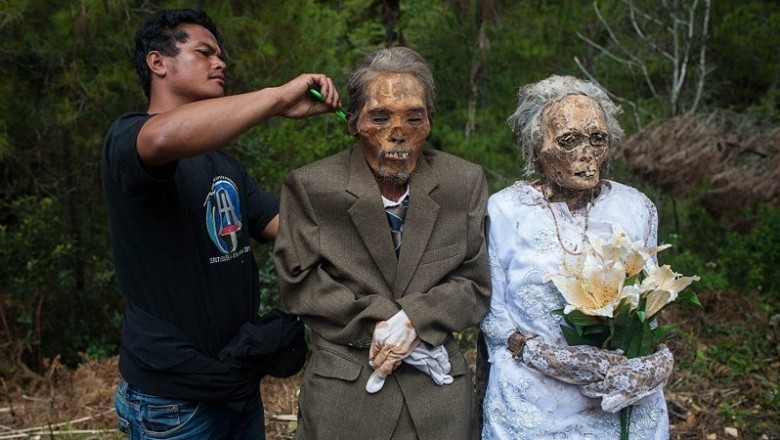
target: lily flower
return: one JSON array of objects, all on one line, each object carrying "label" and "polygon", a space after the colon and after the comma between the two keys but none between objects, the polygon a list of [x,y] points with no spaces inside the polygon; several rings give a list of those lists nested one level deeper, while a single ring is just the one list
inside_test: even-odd
[{"label": "lily flower", "polygon": [[636,309],[639,303],[640,297],[642,293],[638,285],[634,284],[624,286],[621,292],[621,300],[623,299],[627,300],[630,305],[630,309]]},{"label": "lily flower", "polygon": [[619,305],[621,298],[621,293],[626,274],[625,268],[620,261],[615,261],[605,265],[594,254],[588,254],[584,259],[583,265],[579,273],[564,268],[564,273],[548,274],[547,279],[552,281],[564,297],[567,303],[564,309],[564,313],[569,313],[574,310],[579,310],[588,315],[595,316],[613,317],[614,310]]},{"label": "lily flower", "polygon": [[647,266],[655,267],[655,262],[650,258],[657,253],[671,246],[670,244],[645,248],[643,240],[631,241],[629,236],[620,225],[614,224],[612,226],[613,233],[611,238],[606,241],[594,234],[588,233],[588,239],[594,251],[601,256],[604,261],[614,261],[618,260],[622,262],[626,269],[627,276],[630,277],[638,274]]},{"label": "lily flower", "polygon": [[695,275],[687,277],[673,271],[669,265],[664,265],[648,273],[646,278],[641,282],[640,287],[642,294],[647,298],[646,311],[648,318],[653,316],[669,303],[675,301],[679,293],[686,288],[694,281],[699,281],[701,278]]}]

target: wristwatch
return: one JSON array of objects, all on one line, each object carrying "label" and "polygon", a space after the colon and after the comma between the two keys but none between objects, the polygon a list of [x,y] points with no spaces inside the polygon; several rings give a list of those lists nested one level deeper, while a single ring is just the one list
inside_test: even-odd
[{"label": "wristwatch", "polygon": [[510,335],[507,341],[507,347],[511,354],[513,359],[518,360],[522,360],[522,353],[525,346],[526,341],[526,337],[518,332],[516,331]]}]

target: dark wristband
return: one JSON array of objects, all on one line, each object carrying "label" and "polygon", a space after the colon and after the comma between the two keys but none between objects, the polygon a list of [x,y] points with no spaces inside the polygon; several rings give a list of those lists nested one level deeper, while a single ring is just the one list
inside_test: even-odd
[{"label": "dark wristband", "polygon": [[522,353],[525,346],[526,338],[522,334],[518,332],[513,332],[509,337],[507,341],[507,347],[511,354],[514,360],[522,360]]}]

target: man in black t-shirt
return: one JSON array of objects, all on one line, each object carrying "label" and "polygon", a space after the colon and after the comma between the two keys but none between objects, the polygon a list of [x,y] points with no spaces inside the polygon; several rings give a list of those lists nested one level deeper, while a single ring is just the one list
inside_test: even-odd
[{"label": "man in black t-shirt", "polygon": [[[105,140],[102,162],[102,176],[118,283],[126,301],[119,368],[122,376],[115,399],[120,428],[132,438],[150,435],[159,438],[265,438],[258,381],[268,370],[247,360],[247,355],[280,343],[277,327],[257,325],[259,304],[258,271],[250,249],[250,240],[274,240],[278,226],[278,203],[274,196],[261,190],[239,162],[217,150],[256,125],[272,116],[302,118],[339,108],[339,96],[330,78],[320,74],[304,74],[281,86],[225,97],[225,65],[219,31],[204,12],[192,10],[166,10],[153,14],[136,35],[135,65],[149,101],[147,111],[125,114],[112,125]],[[324,98],[322,103],[308,98],[309,88],[319,89]]]}]

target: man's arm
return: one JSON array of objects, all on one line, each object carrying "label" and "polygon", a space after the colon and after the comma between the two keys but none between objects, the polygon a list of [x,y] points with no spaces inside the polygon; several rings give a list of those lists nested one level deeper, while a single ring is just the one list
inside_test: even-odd
[{"label": "man's arm", "polygon": [[294,170],[286,180],[281,191],[279,232],[275,244],[275,262],[282,300],[291,312],[299,316],[320,335],[331,342],[348,346],[357,344],[368,348],[376,321],[387,319],[400,309],[391,299],[378,293],[364,292],[357,294],[331,276],[321,267],[324,261],[320,245],[320,231],[319,220],[314,210],[306,189]]},{"label": "man's arm", "polygon": [[441,345],[452,331],[461,331],[478,324],[488,309],[490,302],[491,287],[484,227],[487,198],[488,194],[486,181],[481,169],[478,175],[464,183],[466,187],[473,188],[469,201],[466,236],[453,238],[466,241],[466,257],[459,267],[447,276],[443,282],[426,292],[408,294],[397,300],[414,326],[420,339],[433,346]]},{"label": "man's arm", "polygon": [[272,241],[276,238],[278,232],[279,224],[279,215],[277,214],[268,224],[264,229],[261,234],[262,237],[267,240]]},{"label": "man's arm", "polygon": [[[488,268],[484,224],[487,196],[487,186],[482,170],[464,183],[465,188],[473,188],[468,205],[466,235],[454,237],[466,241],[466,255],[463,262],[440,283],[426,292],[409,294],[397,300],[403,310],[386,321],[379,322],[374,331],[369,357],[371,366],[375,368],[366,386],[368,392],[373,393],[381,389],[385,379],[398,365],[412,354],[421,340],[439,349],[449,335],[454,331],[461,331],[478,323],[487,310],[490,299],[490,277]],[[445,374],[441,376],[442,385],[449,370],[449,359],[445,364],[424,354],[431,364]]]},{"label": "man's arm", "polygon": [[[136,147],[139,159],[144,166],[157,167],[176,160],[197,155],[221,148],[262,121],[278,115],[294,118],[301,118],[333,110],[340,106],[338,94],[330,78],[321,74],[303,74],[283,85],[243,94],[204,100],[183,105],[172,110],[158,114],[145,123],[138,136]],[[310,98],[307,93],[309,88],[318,88],[325,98],[323,103]]]}]

